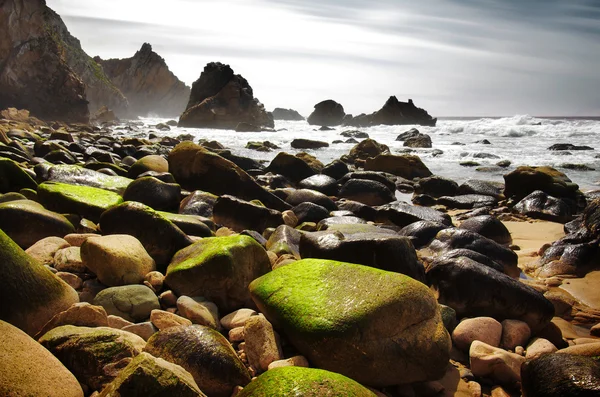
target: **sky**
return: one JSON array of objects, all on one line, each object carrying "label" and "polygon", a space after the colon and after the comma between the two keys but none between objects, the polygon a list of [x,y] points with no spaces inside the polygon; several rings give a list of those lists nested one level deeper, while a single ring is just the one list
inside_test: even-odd
[{"label": "sky", "polygon": [[72,34],[81,41],[83,49],[92,57],[113,58],[131,57],[146,41],[165,59],[169,67],[182,81],[191,86],[207,63],[217,61],[228,64],[249,81],[257,98],[270,110],[276,107],[294,108],[307,117],[315,103],[331,98],[342,104],[347,114],[371,113],[381,108],[389,96],[394,95],[404,102],[409,98],[435,116],[510,116],[518,114],[541,116],[600,116],[600,0],[227,0],[47,0],[48,6],[60,14]]}]

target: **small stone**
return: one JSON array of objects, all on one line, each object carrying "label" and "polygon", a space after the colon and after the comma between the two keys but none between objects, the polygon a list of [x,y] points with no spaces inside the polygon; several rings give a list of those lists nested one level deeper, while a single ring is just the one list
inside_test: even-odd
[{"label": "small stone", "polygon": [[150,285],[146,285],[152,288],[155,292],[159,292],[162,290],[164,281],[164,275],[161,273],[157,271],[152,271],[148,273],[147,273],[144,278],[144,283],[148,283]]},{"label": "small stone", "polygon": [[215,236],[218,237],[222,237],[231,236],[236,234],[236,232],[229,228],[225,227],[221,227],[215,232]]},{"label": "small stone", "polygon": [[92,327],[98,327],[109,326],[106,310],[100,306],[95,306],[85,302],[81,303],[76,303],[66,310],[54,316],[37,335],[39,338],[49,331],[59,326],[68,325]]},{"label": "small stone", "polygon": [[259,372],[263,372],[268,370],[268,366],[273,362],[283,358],[282,350],[271,324],[263,315],[251,316],[246,322],[244,327],[245,349],[250,365]]},{"label": "small stone", "polygon": [[287,210],[282,212],[282,216],[285,224],[288,226],[292,227],[296,227],[298,223],[298,219],[296,215],[291,210]]},{"label": "small stone", "polygon": [[252,316],[258,315],[255,310],[244,308],[235,311],[221,318],[221,324],[225,329],[230,330],[239,327],[243,327],[248,319]]},{"label": "small stone", "polygon": [[161,307],[166,308],[176,307],[177,303],[177,299],[178,299],[174,292],[170,290],[166,291],[165,291],[159,295],[159,302],[160,300]]},{"label": "small stone", "polygon": [[60,278],[72,287],[73,289],[78,290],[82,288],[83,284],[83,280],[78,276],[74,274],[67,272],[58,272],[57,271],[56,276]]},{"label": "small stone", "polygon": [[108,326],[112,328],[119,329],[124,329],[122,328],[135,324],[131,322],[126,320],[119,316],[113,315],[108,315],[107,319],[108,321]]},{"label": "small stone", "polygon": [[139,336],[146,341],[154,334],[159,331],[157,327],[151,322],[144,322],[136,324],[130,325],[121,329],[124,331],[130,332]]},{"label": "small stone", "polygon": [[517,320],[509,320],[511,319],[502,321],[502,336],[500,346],[507,350],[514,350],[518,346],[525,346],[531,336],[531,331],[527,323]]},{"label": "small stone", "polygon": [[480,377],[487,377],[501,384],[513,386],[520,381],[520,370],[522,363],[526,361],[526,358],[518,355],[476,340],[471,345],[469,352],[471,369],[474,375]]},{"label": "small stone", "polygon": [[287,359],[273,361],[268,367],[269,370],[276,368],[290,366],[304,367],[308,368],[309,366],[308,360],[303,356],[294,356]]},{"label": "small stone", "polygon": [[526,354],[525,356],[527,360],[532,360],[537,358],[544,354],[556,352],[558,350],[556,346],[546,339],[542,338],[534,338],[532,342],[527,346]]},{"label": "small stone", "polygon": [[177,299],[177,308],[181,316],[186,318],[195,324],[208,326],[216,330],[220,330],[219,314],[217,306],[212,302],[207,301],[203,298],[193,298],[186,296],[182,296]]},{"label": "small stone", "polygon": [[184,325],[192,325],[191,321],[187,319],[172,313],[165,311],[156,309],[151,311],[150,317],[150,321],[160,330],[175,326]]},{"label": "small stone", "polygon": [[47,237],[40,240],[28,248],[25,252],[38,261],[43,264],[52,264],[53,262],[55,253],[59,250],[71,246],[68,242],[61,238],[57,237]]},{"label": "small stone", "polygon": [[87,272],[87,267],[83,263],[80,253],[80,247],[71,246],[63,249],[58,250],[55,254],[53,259],[54,267],[58,271],[74,273],[83,273]]},{"label": "small stone", "polygon": [[514,350],[516,354],[523,356],[525,355],[525,348],[524,350],[523,346],[517,346]]},{"label": "small stone", "polygon": [[278,258],[278,255],[275,253],[271,251],[267,251],[267,254],[269,258],[271,265],[272,268],[275,264]]},{"label": "small stone", "polygon": [[94,233],[73,233],[65,236],[64,239],[73,247],[81,247],[81,246],[88,238],[93,237],[99,237],[99,235]]},{"label": "small stone", "polygon": [[471,381],[467,383],[467,385],[471,392],[473,396],[474,397],[481,397],[482,395],[482,389],[480,384],[474,381]]},{"label": "small stone", "polygon": [[231,343],[241,342],[244,341],[245,337],[244,332],[244,327],[238,327],[231,329],[228,334],[228,338]]},{"label": "small stone", "polygon": [[478,318],[467,319],[463,320],[457,325],[452,334],[452,339],[455,345],[460,349],[464,351],[468,351],[473,341],[480,341],[498,348],[500,344],[502,333],[502,325],[496,320],[490,317],[476,317]]}]

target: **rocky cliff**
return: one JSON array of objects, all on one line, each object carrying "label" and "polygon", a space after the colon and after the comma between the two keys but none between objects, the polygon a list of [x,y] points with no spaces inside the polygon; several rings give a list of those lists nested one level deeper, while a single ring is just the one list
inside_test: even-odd
[{"label": "rocky cliff", "polygon": [[86,99],[85,86],[83,82],[69,65],[65,49],[54,27],[56,15],[46,5],[44,0],[0,0],[0,109],[13,107],[29,109],[33,115],[42,119],[57,119],[74,122],[87,122],[89,118],[88,103]]},{"label": "rocky cliff", "polygon": [[163,58],[153,51],[150,44],[144,43],[140,50],[131,58],[102,60],[98,57],[93,59],[100,65],[108,77],[129,100],[129,114],[133,116],[144,115],[152,113],[167,117],[179,116],[185,110],[190,94],[190,89],[173,74],[169,69]]},{"label": "rocky cliff", "polygon": [[246,79],[234,73],[230,66],[217,62],[207,64],[198,80],[193,84],[189,101],[186,109],[180,118],[179,125],[185,127],[212,128],[235,129],[238,123],[247,123],[260,127],[274,127],[273,118],[265,111],[264,107],[253,95],[253,91]]}]

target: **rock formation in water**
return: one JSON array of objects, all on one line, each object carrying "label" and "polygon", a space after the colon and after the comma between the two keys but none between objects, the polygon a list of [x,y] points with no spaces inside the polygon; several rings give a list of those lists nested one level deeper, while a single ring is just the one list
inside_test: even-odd
[{"label": "rock formation in water", "polygon": [[178,116],[185,108],[190,95],[190,89],[170,71],[164,59],[154,52],[150,44],[144,43],[139,51],[138,50],[132,58],[103,60],[98,57],[93,58],[102,67],[107,76],[125,96],[129,102],[129,114],[133,116],[146,115],[151,113],[170,117]]},{"label": "rock formation in water", "polygon": [[275,120],[298,121],[306,120],[305,119],[300,113],[292,109],[276,108],[272,111],[273,119]]},{"label": "rock formation in water", "polygon": [[371,124],[374,125],[382,124],[389,125],[394,125],[415,124],[427,126],[435,126],[437,119],[430,116],[424,109],[416,107],[411,99],[406,102],[400,102],[395,96],[391,96],[380,110],[371,115]]},{"label": "rock formation in water", "polygon": [[65,48],[60,37],[54,29],[56,15],[46,5],[44,0],[5,0],[0,3],[0,109],[11,107],[24,108],[30,110],[33,116],[43,119],[57,119],[74,122],[87,122],[89,118],[88,103],[86,99],[85,86],[83,82],[69,65]]},{"label": "rock formation in water", "polygon": [[333,100],[329,99],[319,103],[314,106],[314,110],[309,116],[307,120],[309,124],[313,125],[330,126],[334,126],[342,124],[342,122],[346,114],[342,105]]},{"label": "rock formation in water", "polygon": [[246,79],[240,75],[236,75],[229,65],[216,62],[206,65],[199,79],[193,84],[188,104],[179,121],[179,126],[186,127],[235,129],[238,123],[248,123],[260,127],[274,127],[273,119],[265,110],[263,105],[253,96],[253,91]]}]

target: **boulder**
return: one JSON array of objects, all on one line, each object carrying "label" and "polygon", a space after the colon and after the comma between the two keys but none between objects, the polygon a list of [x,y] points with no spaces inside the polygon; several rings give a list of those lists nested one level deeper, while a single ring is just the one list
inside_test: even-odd
[{"label": "boulder", "polygon": [[293,255],[296,259],[300,259],[299,247],[302,234],[301,232],[287,225],[281,225],[271,234],[265,246],[267,250],[274,253],[278,256],[286,254]]},{"label": "boulder", "polygon": [[406,276],[365,266],[319,259],[305,259],[276,269],[252,282],[249,287],[253,298],[259,308],[272,323],[285,334],[292,344],[317,367],[342,374],[363,383],[375,386],[394,385],[436,379],[444,374],[449,356],[450,340],[441,320],[439,309],[433,294],[422,284]]},{"label": "boulder", "polygon": [[148,353],[142,352],[131,361],[118,375],[111,383],[104,388],[98,397],[152,396],[170,395],[184,397],[205,397],[205,394],[201,392],[190,373],[180,366],[159,358],[154,357]]},{"label": "boulder", "polygon": [[337,159],[324,166],[322,170],[322,174],[331,177],[336,180],[339,179],[348,173],[349,171],[347,164]]},{"label": "boulder", "polygon": [[322,174],[318,174],[306,178],[298,182],[298,187],[304,189],[308,189],[315,190],[327,195],[336,196],[339,188],[337,184],[337,180],[327,175]]},{"label": "boulder", "polygon": [[285,210],[290,208],[277,197],[267,191],[255,182],[253,178],[240,168],[230,161],[191,142],[182,142],[169,153],[169,165],[171,173],[182,187],[189,190],[204,190],[216,195],[230,194],[245,200],[260,200],[264,205],[277,210]]},{"label": "boulder", "polygon": [[136,161],[129,169],[127,173],[127,177],[134,179],[140,175],[149,171],[152,171],[160,173],[165,173],[169,171],[169,165],[167,160],[163,156],[157,155],[147,155]]},{"label": "boulder", "polygon": [[480,341],[476,341],[471,344],[469,355],[471,372],[476,376],[489,378],[498,383],[509,386],[516,386],[521,379],[521,365],[526,361],[525,357],[489,345]]},{"label": "boulder", "polygon": [[209,237],[213,236],[213,231],[215,228],[215,223],[210,219],[203,217],[194,215],[176,214],[168,212],[157,211],[158,214],[171,222],[182,231],[189,236],[202,237]]},{"label": "boulder", "polygon": [[548,150],[555,151],[560,151],[573,150],[577,151],[582,150],[594,150],[592,147],[588,146],[580,146],[568,143],[558,143],[551,145],[548,149]]},{"label": "boulder", "polygon": [[423,109],[416,107],[410,98],[407,103],[399,101],[395,96],[391,96],[380,110],[371,115],[371,123],[374,124],[397,125],[409,125],[414,124],[434,127],[436,125],[437,119],[432,117]]},{"label": "boulder", "polygon": [[15,161],[0,157],[0,193],[17,192],[24,188],[35,189],[37,188],[37,184],[33,178],[20,166]]},{"label": "boulder", "polygon": [[41,345],[47,349],[63,363],[77,378],[83,384],[94,390],[101,390],[105,385],[113,380],[116,374],[113,367],[123,359],[132,358],[141,353],[145,345],[144,340],[134,334],[112,328],[104,327],[92,328],[67,325],[53,329],[41,337],[39,341]]},{"label": "boulder", "polygon": [[554,222],[566,223],[572,220],[574,215],[572,207],[569,203],[559,198],[555,198],[540,190],[537,190],[528,195],[516,204],[513,209],[519,213],[535,219],[541,219]]},{"label": "boulder", "polygon": [[507,267],[500,264],[486,255],[469,249],[460,248],[458,249],[454,249],[444,252],[443,255],[437,257],[433,262],[435,264],[450,262],[461,262],[465,261],[468,262],[472,261],[477,262],[473,265],[481,266],[485,266],[506,274],[514,278],[518,278],[520,275],[520,268],[512,266]]},{"label": "boulder", "polygon": [[497,199],[491,196],[471,194],[466,195],[444,196],[437,199],[437,204],[445,206],[450,209],[468,209],[488,207],[492,207],[496,205],[498,201]]},{"label": "boulder", "polygon": [[410,155],[402,155],[380,154],[366,161],[365,166],[365,170],[377,171],[381,171],[385,172],[408,179],[428,177],[432,175],[431,171],[428,169],[418,156]]},{"label": "boulder", "polygon": [[329,217],[329,210],[324,207],[320,205],[308,202],[304,202],[294,207],[292,210],[297,217],[299,225],[305,222],[313,222],[317,223],[325,218]]},{"label": "boulder", "polygon": [[81,256],[83,264],[97,276],[99,281],[110,287],[133,284],[141,284],[144,280],[146,274],[156,269],[155,261],[150,257],[139,240],[132,236],[128,235],[118,235],[113,235],[94,237],[88,238],[81,246]]},{"label": "boulder", "polygon": [[239,75],[235,75],[230,66],[217,62],[211,62],[206,65],[198,80],[193,83],[189,100],[187,107],[180,117],[179,122],[179,127],[235,129],[239,122],[246,122],[257,126],[274,127],[273,119],[265,110],[263,105],[253,95],[253,91],[246,79]]},{"label": "boulder", "polygon": [[267,371],[252,382],[239,393],[236,397],[257,397],[288,396],[292,395],[300,397],[343,396],[366,397],[375,397],[376,394],[352,380],[340,374],[319,369],[290,366],[289,367],[277,368]]},{"label": "boulder", "polygon": [[66,325],[93,327],[109,327],[107,314],[103,307],[92,305],[86,302],[82,302],[74,304],[66,310],[55,315],[51,320],[47,322],[43,328],[35,337],[38,338],[55,328]]},{"label": "boulder", "polygon": [[521,321],[509,319],[502,321],[502,337],[500,345],[503,349],[514,351],[518,346],[525,347],[531,336],[531,331],[528,325]]},{"label": "boulder", "polygon": [[194,324],[208,326],[216,330],[221,330],[219,318],[219,312],[217,306],[212,302],[208,301],[204,298],[198,297],[193,298],[186,296],[180,296],[176,302],[178,313],[182,316],[189,320]]},{"label": "boulder", "polygon": [[372,139],[365,139],[352,148],[348,156],[352,161],[363,160],[385,154],[389,154],[389,148],[387,145],[381,144],[376,141]]},{"label": "boulder", "polygon": [[341,124],[346,114],[345,113],[342,105],[332,100],[326,100],[316,104],[313,111],[306,120],[310,125],[331,126],[336,126]]},{"label": "boulder", "polygon": [[438,232],[449,227],[448,226],[438,222],[426,221],[418,221],[408,225],[401,229],[398,233],[401,236],[408,237],[417,250],[418,249],[430,244],[429,243],[434,239]]},{"label": "boulder", "polygon": [[432,148],[432,141],[430,135],[420,133],[414,136],[406,138],[403,145],[404,147],[419,148]]},{"label": "boulder", "polygon": [[8,397],[18,396],[75,397],[83,397],[84,395],[80,385],[74,375],[50,352],[21,330],[0,319],[0,332],[2,336],[0,340],[0,395]]},{"label": "boulder", "polygon": [[508,245],[512,243],[512,238],[510,233],[504,224],[498,218],[488,215],[482,215],[470,218],[461,223],[459,227],[461,229],[468,230],[472,232],[477,233],[496,242],[497,244]]},{"label": "boulder", "polygon": [[471,344],[475,341],[480,341],[497,348],[500,344],[503,329],[501,323],[490,317],[474,317],[476,318],[463,319],[455,328],[452,333],[452,339],[457,348],[464,351],[469,351]]},{"label": "boulder", "polygon": [[93,301],[94,305],[102,306],[106,311],[108,315],[114,315],[119,316],[128,321],[137,322],[148,319],[153,309],[160,309],[160,305],[157,297],[151,289],[143,285],[128,285],[123,286],[107,288],[99,292],[95,297]]},{"label": "boulder", "polygon": [[326,142],[314,140],[299,138],[297,138],[292,140],[291,144],[290,144],[292,148],[297,149],[318,149],[326,147],[329,147],[329,144]]},{"label": "boulder", "polygon": [[216,223],[224,225],[235,231],[240,232],[244,230],[255,230],[261,232],[267,228],[272,227],[276,227],[284,223],[283,217],[281,212],[250,202],[245,201],[229,195],[223,195],[217,199],[213,209],[213,218]]},{"label": "boulder", "polygon": [[206,217],[212,217],[213,207],[218,197],[217,195],[199,190],[196,190],[181,201],[179,209],[179,214],[190,215],[196,215]]},{"label": "boulder", "polygon": [[128,186],[123,195],[124,201],[136,201],[144,204],[156,210],[168,211],[169,210],[176,210],[179,208],[181,195],[181,188],[178,184],[172,183],[166,183],[152,176],[139,177]]},{"label": "boulder", "polygon": [[228,341],[219,333],[211,328],[199,325],[173,327],[160,331],[149,339],[144,351],[152,355],[166,360],[182,367],[192,375],[199,388],[209,396],[224,397],[230,397],[235,386],[244,386],[250,382],[250,376],[247,369],[238,357]]},{"label": "boulder", "polygon": [[333,200],[324,194],[320,192],[314,190],[308,189],[296,189],[291,192],[286,198],[286,202],[293,206],[296,206],[307,202],[319,205],[331,211],[336,210],[337,207]]},{"label": "boulder", "polygon": [[508,174],[504,175],[505,183],[505,189],[504,193],[507,198],[511,198],[516,201],[519,201],[535,191],[540,190],[553,197],[562,198],[575,199],[578,185],[574,183],[563,173],[547,166],[537,167],[522,166]]},{"label": "boulder", "polygon": [[[95,187],[117,193],[121,195],[132,181],[131,179],[120,176],[114,176],[108,175],[89,169],[73,165],[55,165],[50,167],[45,175],[41,175],[42,179],[53,182],[59,182],[71,185]],[[36,167],[36,173],[38,173],[38,167]]]},{"label": "boulder", "polygon": [[244,323],[244,338],[245,342],[244,349],[250,366],[260,373],[267,371],[270,364],[275,361],[283,359],[283,355],[281,346],[270,322],[264,316],[260,315],[251,317]]},{"label": "boulder", "polygon": [[271,112],[274,120],[298,121],[300,121],[305,120],[306,119],[295,110],[292,109],[276,108]]},{"label": "boulder", "polygon": [[59,237],[47,237],[37,242],[26,250],[25,252],[35,260],[40,263],[46,265],[46,264],[51,265],[54,261],[54,257],[57,251],[71,246],[66,240]]},{"label": "boulder", "polygon": [[271,172],[283,175],[294,182],[298,182],[314,175],[318,172],[312,169],[308,163],[300,158],[284,152],[279,152],[266,169],[267,172]]},{"label": "boulder", "polygon": [[415,222],[422,221],[428,221],[440,223],[451,227],[452,223],[450,216],[431,208],[417,206],[401,201],[394,201],[394,202],[377,207],[377,220],[381,222],[388,221],[398,226],[403,227],[407,226]]},{"label": "boulder", "polygon": [[2,276],[0,283],[0,301],[4,303],[0,307],[0,319],[9,323],[21,329],[32,336],[41,330],[43,326],[57,314],[67,309],[73,304],[79,302],[77,292],[45,267],[26,254],[13,240],[0,229],[0,272]]},{"label": "boulder", "polygon": [[97,222],[103,212],[123,202],[123,198],[118,194],[110,191],[92,187],[71,185],[57,182],[44,182],[38,186],[37,191],[40,203],[50,210],[60,213],[74,213],[93,221]]},{"label": "boulder", "polygon": [[459,186],[458,194],[477,194],[495,197],[500,200],[504,198],[504,184],[499,182],[470,179]]},{"label": "boulder", "polygon": [[435,175],[423,178],[421,177],[415,185],[415,194],[425,194],[436,198],[444,196],[454,196],[458,194],[459,187],[457,183],[453,180]]},{"label": "boulder", "polygon": [[600,237],[600,198],[597,198],[588,204],[584,211],[583,218],[583,224],[586,230],[590,232],[594,237]]},{"label": "boulder", "polygon": [[337,196],[356,201],[371,206],[377,206],[389,203],[395,200],[394,194],[388,187],[381,183],[376,181],[364,179],[349,179],[341,188]]},{"label": "boulder", "polygon": [[239,235],[225,237],[205,238],[178,252],[174,257],[167,270],[165,282],[177,295],[202,296],[216,303],[219,308],[225,312],[229,312],[253,304],[247,288],[251,281],[269,271],[271,267],[265,249],[251,237]]}]

